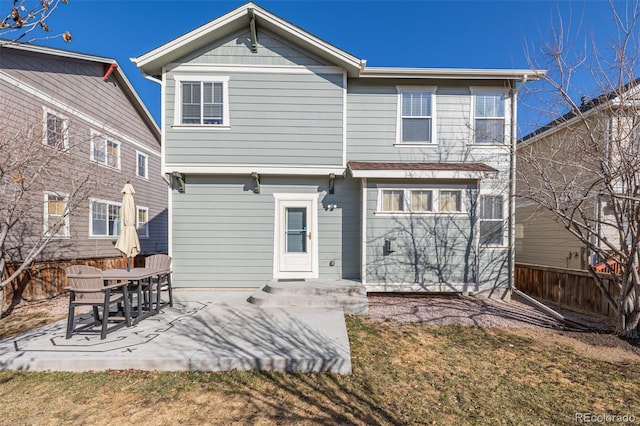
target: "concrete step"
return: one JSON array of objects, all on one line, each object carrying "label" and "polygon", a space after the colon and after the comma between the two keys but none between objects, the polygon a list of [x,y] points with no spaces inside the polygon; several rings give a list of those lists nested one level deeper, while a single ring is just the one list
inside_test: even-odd
[{"label": "concrete step", "polygon": [[347,280],[326,280],[310,279],[308,280],[294,280],[272,281],[253,293],[246,301],[262,307],[275,307],[284,308],[289,307],[330,308],[341,308],[345,314],[365,315],[368,310],[368,301],[365,288],[361,283]]}]

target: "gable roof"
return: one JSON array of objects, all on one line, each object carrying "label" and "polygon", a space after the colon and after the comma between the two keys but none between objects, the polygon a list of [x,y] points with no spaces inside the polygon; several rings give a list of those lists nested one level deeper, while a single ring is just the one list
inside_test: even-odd
[{"label": "gable roof", "polygon": [[60,57],[92,62],[102,64],[107,67],[111,67],[111,75],[118,82],[120,87],[153,135],[160,145],[161,133],[158,125],[142,100],[120,67],[115,59],[92,55],[49,47],[10,41],[12,42],[0,43],[0,49],[10,49],[31,52]]},{"label": "gable roof", "polygon": [[576,108],[555,119],[522,137],[518,142],[518,144],[530,141],[542,135],[559,129],[582,117],[591,113],[600,107],[610,105],[618,100],[621,94],[627,92],[640,90],[640,77],[618,88],[602,94],[588,101],[584,101]]},{"label": "gable roof", "polygon": [[357,75],[366,62],[324,41],[296,26],[263,9],[254,3],[249,2],[216,19],[132,60],[147,75],[157,76],[161,74],[163,65],[170,63],[189,53],[205,46],[233,32],[250,27],[251,19],[255,17],[256,26],[270,31],[287,39],[292,39],[307,50],[335,65],[341,66],[351,75]]},{"label": "gable roof", "polygon": [[526,69],[521,70],[465,69],[389,68],[366,68],[366,60],[358,58],[326,42],[251,2],[249,2],[218,18],[132,60],[144,74],[160,79],[163,66],[179,59],[189,53],[204,47],[227,35],[245,28],[251,28],[252,18],[257,28],[265,29],[290,41],[322,59],[346,70],[349,77],[374,78],[433,78],[531,81],[539,78],[546,71]]}]

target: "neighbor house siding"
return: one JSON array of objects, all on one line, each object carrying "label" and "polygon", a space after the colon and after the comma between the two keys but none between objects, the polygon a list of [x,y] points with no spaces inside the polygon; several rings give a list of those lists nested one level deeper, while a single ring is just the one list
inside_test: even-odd
[{"label": "neighbor house siding", "polygon": [[[185,193],[173,192],[173,232],[174,282],[178,287],[208,287],[253,288],[261,286],[273,278],[275,203],[274,193],[318,193],[318,231],[314,238],[318,238],[318,255],[320,276],[336,278],[346,277],[357,278],[359,274],[359,227],[358,186],[354,181],[336,180],[335,194],[327,194],[328,179],[297,177],[293,178],[264,176],[261,180],[260,194],[253,193],[254,181],[248,177],[194,175],[187,176]],[[329,203],[339,206],[331,212],[328,207]]]},{"label": "neighbor house siding", "polygon": [[[159,142],[113,78],[106,82],[102,80],[104,65],[95,62],[39,53],[19,51],[9,48],[0,48],[0,90],[3,94],[0,113],[9,125],[3,128],[7,133],[32,128],[31,134],[34,139],[43,139],[44,109],[68,119],[69,151],[60,155],[55,167],[64,169],[68,177],[59,181],[50,178],[41,188],[29,192],[30,201],[40,208],[33,209],[33,216],[29,218],[31,236],[23,238],[24,249],[43,232],[44,210],[44,192],[71,193],[81,177],[89,175],[97,184],[89,190],[91,199],[120,203],[122,199],[121,189],[128,180],[134,187],[136,204],[148,208],[149,236],[140,238],[141,252],[147,254],[168,251],[167,186],[160,175],[161,159]],[[82,258],[114,257],[122,254],[113,247],[117,237],[90,237],[90,200],[86,199],[69,218],[70,238],[53,238],[38,259],[43,261]],[[120,169],[115,169],[99,165],[91,159],[91,138],[93,134],[104,135],[120,144]],[[148,178],[136,177],[136,152],[144,153],[148,158]],[[44,151],[53,149],[43,146]]]}]

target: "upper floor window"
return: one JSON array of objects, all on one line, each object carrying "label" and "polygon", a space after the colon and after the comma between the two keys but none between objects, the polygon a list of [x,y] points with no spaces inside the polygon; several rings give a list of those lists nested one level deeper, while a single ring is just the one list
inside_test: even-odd
[{"label": "upper floor window", "polygon": [[419,188],[405,188],[403,189],[381,189],[379,197],[380,201],[378,209],[379,212],[390,213],[408,212],[419,213],[434,212],[434,190]]},{"label": "upper floor window", "polygon": [[143,178],[147,179],[148,177],[148,157],[147,155],[137,151],[136,156],[136,175]]},{"label": "upper floor window", "polygon": [[149,213],[148,208],[139,206],[137,206],[137,217],[136,224],[137,230],[139,237],[149,237]]},{"label": "upper floor window", "polygon": [[69,220],[69,215],[67,209],[68,200],[66,195],[47,192],[44,195],[44,234],[49,235],[53,234],[54,237],[69,237],[70,233]]},{"label": "upper floor window", "polygon": [[60,149],[68,149],[68,119],[60,115],[49,110],[45,109],[44,112],[44,122],[45,126],[44,133],[44,144],[50,147]]},{"label": "upper floor window", "polygon": [[480,243],[484,245],[502,245],[504,236],[504,223],[503,196],[484,195],[480,197]]},{"label": "upper floor window", "polygon": [[400,89],[400,121],[399,125],[400,129],[399,142],[404,143],[431,143],[435,141],[435,98],[434,89]]},{"label": "upper floor window", "polygon": [[475,135],[475,143],[482,144],[500,144],[504,143],[505,133],[505,110],[504,105],[505,101],[505,97],[503,93],[487,92],[476,92],[475,97],[474,115],[475,117],[474,131]]},{"label": "upper floor window", "polygon": [[224,77],[184,76],[176,76],[175,79],[178,90],[175,115],[176,114],[175,124],[184,125],[197,125],[228,126],[229,122],[228,111],[228,78]]},{"label": "upper floor window", "polygon": [[120,211],[121,207],[119,204],[105,201],[91,201],[91,236],[102,236],[117,237],[120,230]]},{"label": "upper floor window", "polygon": [[120,169],[120,143],[101,135],[93,135],[91,143],[91,160],[106,166]]}]

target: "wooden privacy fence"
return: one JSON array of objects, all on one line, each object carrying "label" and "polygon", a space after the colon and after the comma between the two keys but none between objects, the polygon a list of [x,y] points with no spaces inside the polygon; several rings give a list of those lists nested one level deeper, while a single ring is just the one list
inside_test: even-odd
[{"label": "wooden privacy fence", "polygon": [[[126,258],[122,257],[112,258],[94,258],[50,261],[34,263],[19,275],[12,283],[5,287],[4,298],[5,306],[20,300],[33,301],[48,299],[64,293],[64,288],[69,286],[65,271],[68,266],[82,264],[96,267],[100,269],[126,268]],[[145,256],[137,256],[134,260],[134,266],[144,266]],[[7,270],[8,274],[13,273],[20,265],[15,263],[9,263]]]},{"label": "wooden privacy fence", "polygon": [[[515,285],[517,289],[535,298],[547,300],[577,310],[615,317],[615,313],[604,298],[593,277],[586,271],[519,263],[515,265]],[[618,296],[618,290],[614,282],[602,273],[603,282],[608,288],[615,301]]]}]

